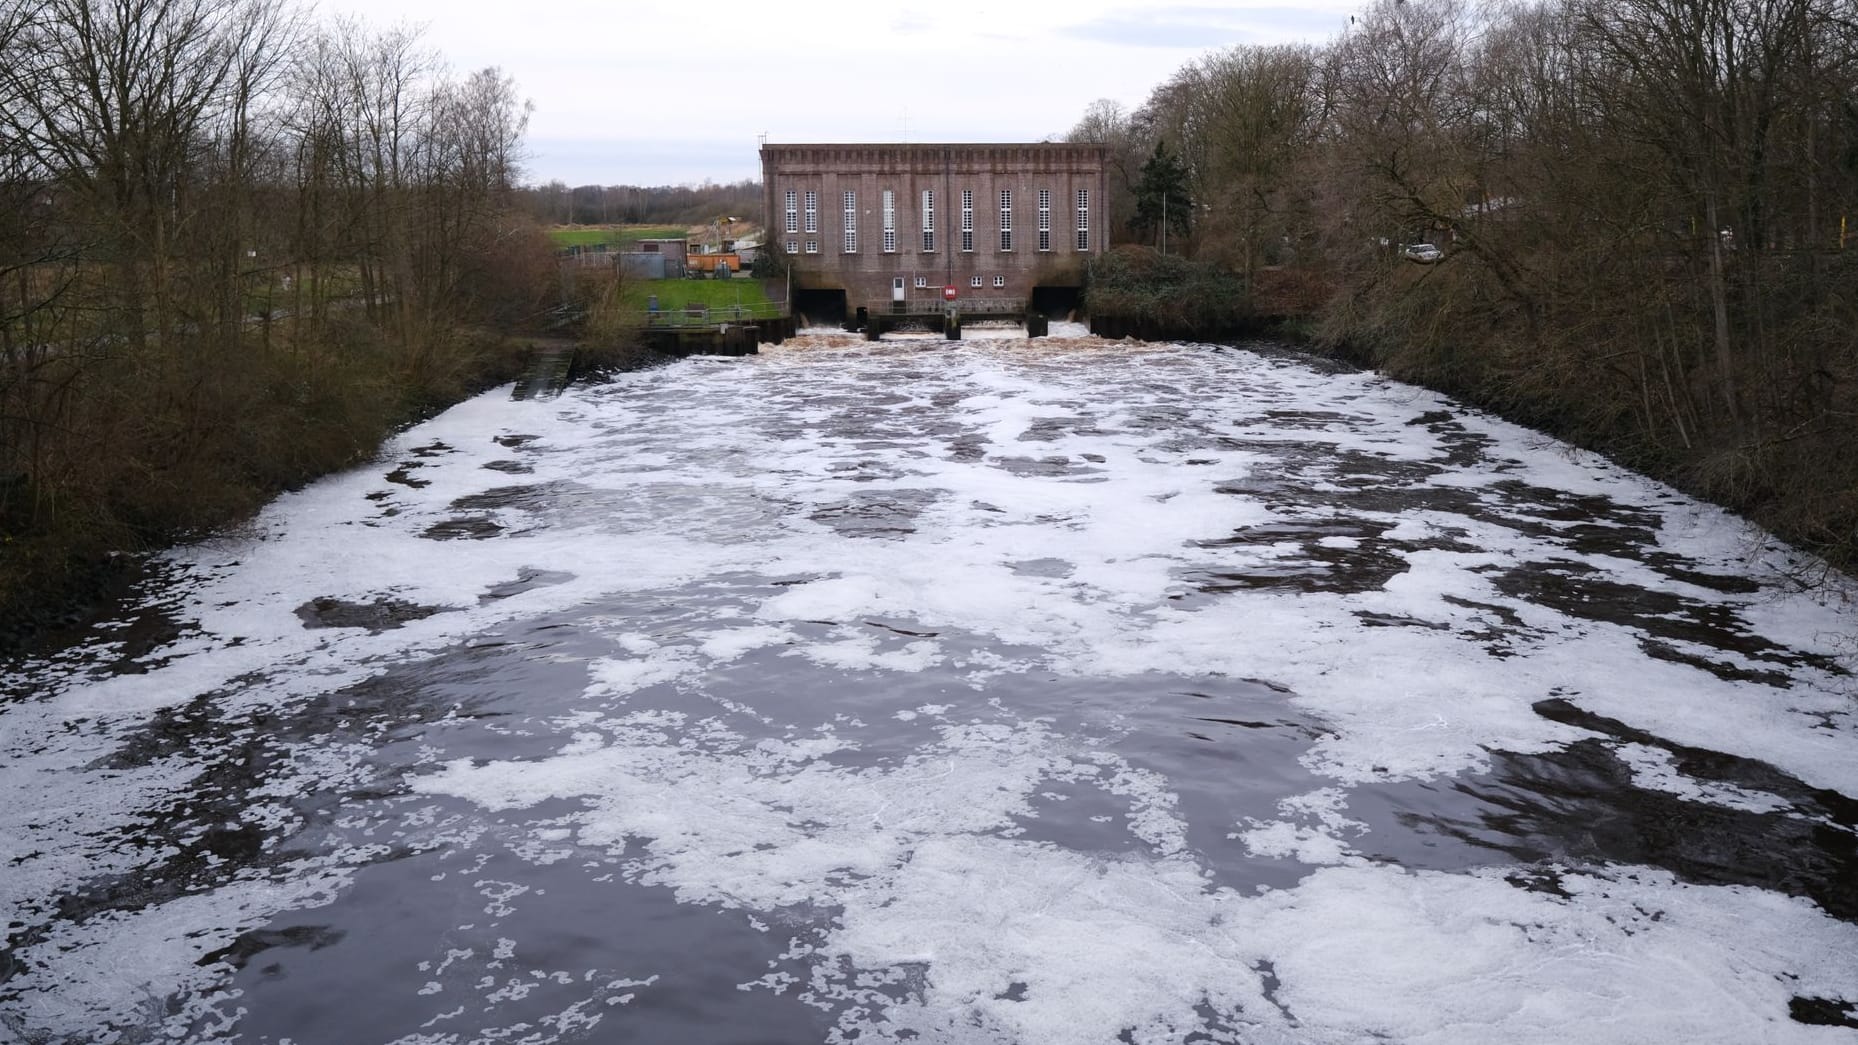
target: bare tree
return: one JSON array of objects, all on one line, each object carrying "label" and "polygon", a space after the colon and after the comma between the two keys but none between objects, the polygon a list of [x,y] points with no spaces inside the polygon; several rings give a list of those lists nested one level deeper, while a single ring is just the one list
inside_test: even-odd
[{"label": "bare tree", "polygon": [[1198,86],[1181,116],[1182,131],[1197,143],[1198,166],[1194,170],[1194,195],[1207,209],[1201,217],[1203,248],[1250,276],[1266,261],[1279,262],[1288,252],[1285,244],[1304,239],[1310,230],[1311,210],[1307,180],[1301,176],[1327,116],[1317,84],[1319,67],[1316,49],[1303,46],[1238,47],[1203,59],[1194,66]]},{"label": "bare tree", "polygon": [[0,558],[0,604],[12,596],[16,562],[62,564],[70,553],[127,546],[228,517],[274,487],[346,462],[374,441],[406,399],[455,391],[482,357],[459,338],[460,307],[488,284],[507,301],[525,298],[490,258],[522,260],[533,283],[533,230],[505,218],[527,111],[509,79],[491,69],[456,80],[403,28],[377,33],[352,23],[309,34],[288,0],[19,0],[0,6],[0,528],[14,544],[43,542],[43,554]]},{"label": "bare tree", "polygon": [[240,32],[248,26],[249,0],[44,0],[30,46],[0,73],[0,83],[18,102],[1,115],[11,133],[23,139],[94,230],[121,300],[119,335],[136,348],[173,341],[181,331],[175,251],[201,213],[197,173],[210,147],[212,127],[241,102],[233,85],[240,62]]}]

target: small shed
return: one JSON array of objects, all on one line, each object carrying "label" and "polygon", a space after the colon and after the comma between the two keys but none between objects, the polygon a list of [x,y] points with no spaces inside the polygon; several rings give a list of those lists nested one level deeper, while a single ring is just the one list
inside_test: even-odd
[{"label": "small shed", "polygon": [[[643,271],[644,267],[651,266],[662,274],[645,278],[681,278],[686,275],[687,257],[687,246],[685,240],[678,238],[641,239],[623,256],[622,265],[629,274]],[[632,258],[655,259],[650,261],[633,261]]]},{"label": "small shed", "polygon": [[623,275],[639,279],[660,280],[667,278],[667,263],[669,259],[667,255],[660,253],[630,251],[621,253],[618,257],[618,262]]}]

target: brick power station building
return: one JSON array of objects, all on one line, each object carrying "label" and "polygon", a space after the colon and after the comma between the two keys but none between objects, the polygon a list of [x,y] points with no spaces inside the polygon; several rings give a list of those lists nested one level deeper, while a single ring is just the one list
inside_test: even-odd
[{"label": "brick power station building", "polygon": [[1056,302],[1076,298],[1089,257],[1105,250],[1107,235],[1106,148],[1098,144],[845,144],[763,145],[761,152],[767,221],[766,249],[782,251],[791,268],[796,304],[803,308],[930,311],[941,307],[948,287],[963,301]]}]

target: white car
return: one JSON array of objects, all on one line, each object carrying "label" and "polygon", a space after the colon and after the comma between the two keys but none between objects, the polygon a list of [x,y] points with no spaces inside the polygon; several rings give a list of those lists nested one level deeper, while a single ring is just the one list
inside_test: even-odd
[{"label": "white car", "polygon": [[1414,243],[1406,246],[1402,252],[1404,257],[1412,261],[1423,263],[1434,263],[1443,259],[1444,253],[1439,247],[1430,243]]}]

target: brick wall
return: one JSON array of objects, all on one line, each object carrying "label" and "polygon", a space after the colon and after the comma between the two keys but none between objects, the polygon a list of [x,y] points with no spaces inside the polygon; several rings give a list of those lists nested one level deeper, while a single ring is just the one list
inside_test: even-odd
[{"label": "brick wall", "polygon": [[[761,149],[768,222],[767,248],[784,252],[794,243],[799,251],[787,254],[798,288],[845,289],[850,307],[890,302],[898,278],[909,302],[941,302],[943,285],[953,283],[961,296],[1025,300],[1035,286],[1081,287],[1085,261],[1105,248],[1108,220],[1105,147],[1079,144],[849,144],[845,145],[767,145]],[[1088,193],[1087,249],[1078,250],[1078,191]],[[845,193],[854,193],[855,250],[846,251]],[[972,193],[972,250],[964,250],[962,193]],[[1002,249],[1001,192],[1011,193],[1010,249]],[[924,247],[924,191],[934,193],[933,243]],[[1048,249],[1041,250],[1040,192],[1050,193]],[[892,192],[894,249],[886,250],[884,192]],[[787,192],[795,193],[795,231],[787,231]],[[816,193],[812,232],[807,230],[806,193]]]}]

